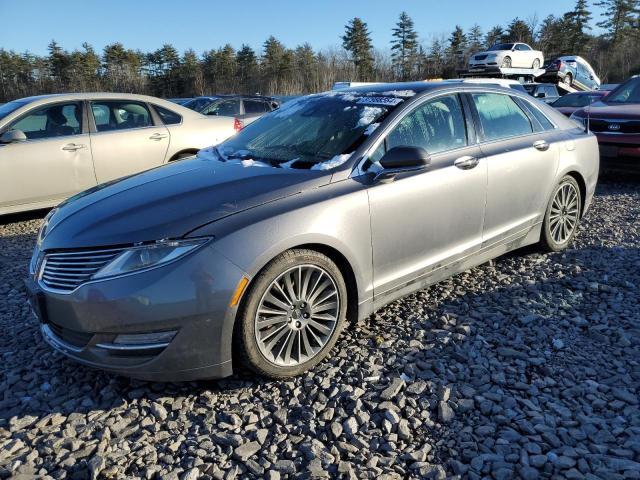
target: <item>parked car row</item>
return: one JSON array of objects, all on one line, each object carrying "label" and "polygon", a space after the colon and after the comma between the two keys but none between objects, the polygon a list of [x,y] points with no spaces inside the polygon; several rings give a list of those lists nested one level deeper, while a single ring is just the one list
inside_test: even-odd
[{"label": "parked car row", "polygon": [[50,207],[79,192],[103,183],[192,155],[204,147],[221,142],[235,133],[233,119],[224,117],[206,117],[174,103],[152,97],[139,95],[102,93],[85,94],[46,95],[15,100],[0,106],[0,177],[2,184],[0,191],[0,214]]},{"label": "parked car row", "polygon": [[183,104],[187,108],[194,110],[204,115],[232,117],[240,122],[241,126],[245,126],[254,121],[261,116],[278,108],[281,104],[276,98],[257,95],[217,95],[215,96],[203,96],[194,98]]},{"label": "parked car row", "polygon": [[[298,98],[267,114],[204,154],[90,189],[67,200],[49,213],[38,236],[26,283],[31,304],[39,319],[44,339],[57,350],[83,364],[143,379],[180,381],[228,376],[238,364],[270,378],[285,378],[302,373],[327,357],[347,322],[366,317],[382,305],[511,250],[534,243],[553,251],[567,248],[592,200],[597,178],[599,157],[596,138],[576,123],[518,89],[470,82],[420,82],[363,86]],[[92,98],[87,98],[74,124],[75,110],[67,112],[67,118],[44,122],[54,130],[65,127],[91,131],[91,122],[112,126],[111,113],[94,110]],[[137,108],[115,114],[114,126],[130,121],[138,125],[144,110]],[[138,100],[152,116],[155,100]],[[124,151],[114,161],[130,158]]]}]

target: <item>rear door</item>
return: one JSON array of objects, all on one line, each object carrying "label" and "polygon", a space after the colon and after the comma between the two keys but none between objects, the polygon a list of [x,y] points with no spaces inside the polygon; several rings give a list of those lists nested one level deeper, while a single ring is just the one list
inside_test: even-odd
[{"label": "rear door", "polygon": [[61,102],[33,108],[3,130],[20,130],[25,133],[27,140],[4,145],[0,144],[0,177],[2,184],[0,191],[0,208],[15,210],[43,207],[56,204],[72,195],[95,185],[96,179],[92,161],[88,128],[83,110],[83,102]]},{"label": "rear door", "polygon": [[[483,92],[468,94],[475,109],[481,140],[480,147],[487,160],[488,170],[487,199],[483,238],[483,246],[515,239],[542,220],[547,203],[549,193],[558,165],[558,134],[547,118],[544,128],[536,118],[538,114],[543,122],[546,117],[531,103],[520,99],[516,100],[508,94]],[[536,110],[536,116],[526,106]]]},{"label": "rear door", "polygon": [[169,130],[159,122],[155,122],[146,103],[138,101],[122,99],[110,100],[94,100],[90,102],[91,149],[93,156],[97,180],[101,183],[159,166],[164,163],[170,140]]}]

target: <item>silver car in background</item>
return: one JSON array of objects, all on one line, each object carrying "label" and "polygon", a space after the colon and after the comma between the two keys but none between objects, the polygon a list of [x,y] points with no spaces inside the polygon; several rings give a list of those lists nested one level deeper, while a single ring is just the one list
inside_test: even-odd
[{"label": "silver car in background", "polygon": [[0,106],[0,215],[9,213],[53,206],[74,194],[99,184],[158,166],[171,161],[193,155],[201,148],[221,142],[235,133],[233,119],[207,117],[171,102],[157,98],[140,95],[108,93],[46,95],[19,99]]},{"label": "silver car in background", "polygon": [[299,98],[260,118],[233,137],[193,158],[134,176],[84,193],[62,204],[48,216],[38,237],[26,284],[46,341],[64,354],[84,364],[150,380],[185,380],[229,376],[238,363],[266,377],[285,378],[305,372],[329,354],[347,321],[366,318],[387,303],[519,247],[536,243],[551,251],[567,248],[592,200],[598,175],[599,157],[596,137],[552,108],[516,90],[482,85],[421,82],[373,85]]}]

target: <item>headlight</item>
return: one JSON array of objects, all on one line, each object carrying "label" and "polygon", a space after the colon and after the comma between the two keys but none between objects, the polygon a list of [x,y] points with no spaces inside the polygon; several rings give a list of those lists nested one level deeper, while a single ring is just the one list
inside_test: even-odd
[{"label": "headlight", "polygon": [[138,271],[166,264],[179,258],[200,247],[209,241],[209,238],[199,238],[201,239],[177,240],[170,240],[159,241],[155,243],[133,247],[124,251],[116,257],[93,276],[94,279],[116,276]]},{"label": "headlight", "polygon": [[488,54],[487,58],[490,59],[495,59],[497,56],[497,54]]}]

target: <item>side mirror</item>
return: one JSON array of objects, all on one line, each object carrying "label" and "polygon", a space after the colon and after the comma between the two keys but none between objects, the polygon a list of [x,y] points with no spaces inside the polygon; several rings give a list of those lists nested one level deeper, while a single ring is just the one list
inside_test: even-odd
[{"label": "side mirror", "polygon": [[382,179],[389,179],[394,177],[398,174],[411,171],[422,170],[428,167],[431,163],[431,159],[427,151],[420,147],[404,146],[398,146],[392,148],[383,155],[379,162],[384,169],[376,175],[375,180]]},{"label": "side mirror", "polygon": [[545,98],[546,96],[547,95],[543,92],[538,92],[534,95],[536,99],[537,98]]},{"label": "side mirror", "polygon": [[0,143],[4,143],[6,144],[19,142],[26,141],[27,138],[23,131],[19,130],[10,130],[3,133],[0,137]]}]

